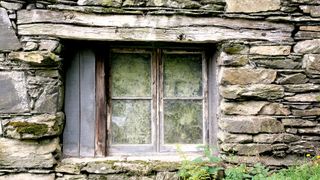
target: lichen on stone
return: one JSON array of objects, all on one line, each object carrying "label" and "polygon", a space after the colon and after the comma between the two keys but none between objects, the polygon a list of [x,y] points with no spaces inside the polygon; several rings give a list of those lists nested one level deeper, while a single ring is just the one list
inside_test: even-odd
[{"label": "lichen on stone", "polygon": [[16,128],[16,130],[20,135],[25,134],[30,134],[38,136],[46,133],[47,131],[48,133],[48,125],[44,124],[35,123],[21,122],[9,122],[9,126]]}]

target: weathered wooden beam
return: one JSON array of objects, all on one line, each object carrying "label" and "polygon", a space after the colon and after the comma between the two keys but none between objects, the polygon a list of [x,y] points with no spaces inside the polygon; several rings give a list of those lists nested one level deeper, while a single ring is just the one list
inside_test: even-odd
[{"label": "weathered wooden beam", "polygon": [[219,27],[204,27],[200,26],[196,27],[159,28],[146,28],[134,27],[130,28],[116,27],[87,27],[62,24],[40,23],[35,24],[18,25],[18,35],[45,35],[68,39],[92,40],[107,41],[155,41],[178,42],[216,42],[225,40],[238,39],[260,40],[264,40],[277,42],[282,41],[292,41],[291,33],[277,30],[265,30],[243,29],[239,30]]},{"label": "weathered wooden beam", "polygon": [[293,26],[285,24],[275,23],[264,21],[257,21],[241,19],[231,19],[212,17],[200,17],[172,16],[154,16],[146,15],[148,16],[136,15],[107,15],[87,14],[78,12],[68,11],[37,10],[20,10],[18,14],[17,24],[45,23],[66,24],[70,24],[86,26],[119,27],[144,28],[144,27],[161,28],[172,28],[179,27],[202,26],[206,27],[209,26],[224,27],[234,29],[248,29],[271,30],[276,30],[289,32],[293,31]]}]

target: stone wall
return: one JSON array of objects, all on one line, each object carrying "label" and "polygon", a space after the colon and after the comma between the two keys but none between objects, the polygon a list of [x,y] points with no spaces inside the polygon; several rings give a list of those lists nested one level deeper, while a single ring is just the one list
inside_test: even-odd
[{"label": "stone wall", "polygon": [[[153,41],[212,43],[217,44],[219,50],[216,54],[220,100],[218,111],[218,130],[217,134],[220,151],[227,161],[253,163],[259,161],[270,166],[278,166],[291,165],[304,159],[305,154],[318,155],[320,143],[320,30],[320,0],[77,0],[0,0],[0,117],[1,121],[0,132],[0,179],[124,179],[129,175],[131,179],[173,179],[174,173],[167,173],[176,170],[176,165],[164,165],[125,160],[96,162],[98,160],[68,159],[61,160],[61,148],[60,136],[63,130],[64,119],[63,108],[63,53],[62,39],[98,40]],[[146,24],[141,21],[141,26],[149,26],[142,31],[138,24],[122,23],[119,18],[113,21],[115,30],[110,31],[110,19],[114,15],[124,15],[146,20]],[[135,32],[139,27],[143,36],[133,36],[127,32]],[[169,24],[173,18],[185,20],[177,24]],[[164,24],[154,19],[168,17]],[[91,19],[102,19],[91,22]],[[129,29],[136,26],[137,29]]]}]

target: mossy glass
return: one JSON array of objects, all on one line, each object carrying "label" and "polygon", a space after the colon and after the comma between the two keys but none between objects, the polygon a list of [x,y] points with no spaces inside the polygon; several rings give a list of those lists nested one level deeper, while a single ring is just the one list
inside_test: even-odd
[{"label": "mossy glass", "polygon": [[201,54],[165,54],[163,60],[164,58],[164,97],[195,97],[202,96],[202,58]]},{"label": "mossy glass", "polygon": [[164,144],[203,144],[202,135],[203,130],[202,111],[202,101],[196,100],[167,100],[164,104]]},{"label": "mossy glass", "polygon": [[124,96],[129,97],[136,96],[134,97],[145,96],[151,96],[151,54],[146,54],[138,53],[140,54],[126,53],[113,53],[111,56],[112,63],[111,66],[111,70],[112,78],[111,76],[112,86],[112,97],[119,97]]},{"label": "mossy glass", "polygon": [[112,107],[113,111],[112,116],[112,144],[151,144],[151,104],[150,100],[112,100]]}]

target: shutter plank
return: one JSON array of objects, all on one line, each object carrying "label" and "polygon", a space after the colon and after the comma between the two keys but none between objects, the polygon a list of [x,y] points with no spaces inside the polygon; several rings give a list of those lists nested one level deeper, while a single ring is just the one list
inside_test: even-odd
[{"label": "shutter plank", "polygon": [[65,97],[65,105],[66,123],[63,136],[63,151],[66,156],[79,156],[79,147],[80,129],[79,125],[80,121],[80,113],[79,104],[80,100],[79,97],[80,91],[79,86],[79,53],[74,55],[72,60],[66,72],[66,76]]},{"label": "shutter plank", "polygon": [[80,55],[80,87],[81,91],[80,98],[80,109],[81,113],[80,122],[80,156],[85,157],[94,157],[95,131],[95,56],[93,52],[89,50],[83,50]]}]

